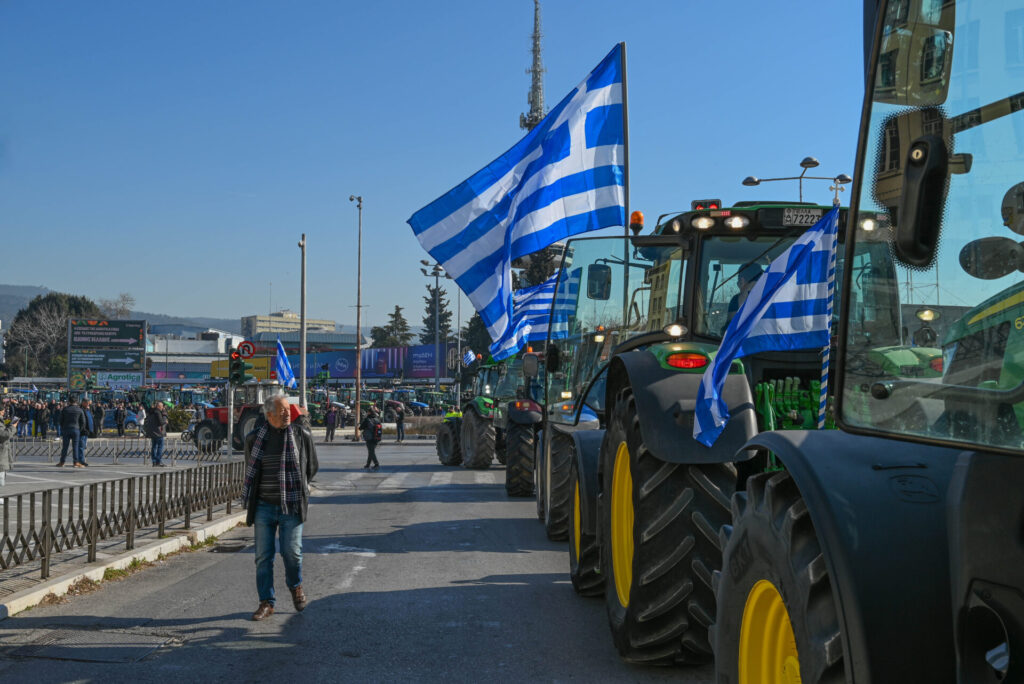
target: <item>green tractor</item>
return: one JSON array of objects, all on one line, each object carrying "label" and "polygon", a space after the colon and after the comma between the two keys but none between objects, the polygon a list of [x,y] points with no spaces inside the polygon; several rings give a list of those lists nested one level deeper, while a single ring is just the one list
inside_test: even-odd
[{"label": "green tractor", "polygon": [[535,443],[543,416],[544,394],[543,387],[544,379],[542,358],[530,349],[500,363],[494,388],[493,421],[495,431],[496,451],[499,459],[506,467],[506,493],[512,497],[528,497],[534,495]]},{"label": "green tractor", "polygon": [[[439,461],[445,465],[462,465],[467,468],[481,469],[488,468],[495,457],[495,431],[492,418],[494,402],[492,395],[501,365],[489,361],[479,367],[471,389],[465,393],[461,411],[453,407],[446,412],[438,431],[436,446]],[[504,463],[503,454],[499,454],[499,461]]]}]

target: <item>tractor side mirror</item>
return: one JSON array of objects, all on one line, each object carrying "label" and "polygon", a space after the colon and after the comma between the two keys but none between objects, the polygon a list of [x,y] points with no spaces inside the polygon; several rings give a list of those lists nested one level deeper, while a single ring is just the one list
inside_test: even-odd
[{"label": "tractor side mirror", "polygon": [[1019,270],[1024,270],[1024,247],[1013,239],[996,236],[992,236],[978,239],[966,244],[962,249],[959,256],[960,264],[964,271],[973,277],[985,280],[997,279]]},{"label": "tractor side mirror", "polygon": [[557,345],[549,343],[545,351],[545,363],[547,372],[552,373],[557,373],[560,369],[560,351]]},{"label": "tractor side mirror", "polygon": [[588,267],[587,280],[587,298],[595,300],[607,300],[610,298],[612,279],[612,268],[606,264],[590,264]]},{"label": "tractor side mirror", "polygon": [[534,378],[538,376],[539,372],[539,359],[538,355],[532,354],[527,354],[523,356],[522,363],[522,371],[525,378]]}]

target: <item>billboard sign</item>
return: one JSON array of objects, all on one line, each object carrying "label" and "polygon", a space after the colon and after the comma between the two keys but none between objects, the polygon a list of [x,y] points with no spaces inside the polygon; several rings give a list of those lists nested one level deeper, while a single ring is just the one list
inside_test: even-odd
[{"label": "billboard sign", "polygon": [[94,370],[98,369],[136,370],[141,371],[143,367],[143,350],[78,349],[72,348],[69,359],[70,367],[74,369],[90,368]]},{"label": "billboard sign", "polygon": [[133,389],[143,385],[143,374],[140,372],[116,372],[102,371],[97,373],[97,384],[101,387],[107,387],[113,389]]},{"label": "billboard sign", "polygon": [[70,349],[132,349],[145,350],[146,323],[142,320],[112,320],[70,319],[69,332]]},{"label": "billboard sign", "polygon": [[[370,348],[361,350],[361,376],[365,379],[397,378],[410,379],[434,378],[434,349],[433,344],[408,347]],[[326,369],[331,379],[354,379],[356,375],[355,350],[339,350],[341,351],[308,353],[306,359],[306,370],[307,378],[313,378]],[[442,345],[441,351],[442,355],[441,371],[443,376],[448,375],[446,368],[447,356],[457,355],[453,344],[448,352]],[[297,374],[299,367],[299,355],[289,355],[289,361]]]}]

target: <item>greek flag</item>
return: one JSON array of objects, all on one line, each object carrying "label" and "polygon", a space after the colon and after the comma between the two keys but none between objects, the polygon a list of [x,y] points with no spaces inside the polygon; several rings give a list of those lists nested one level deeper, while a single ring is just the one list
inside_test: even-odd
[{"label": "greek flag", "polygon": [[467,366],[471,364],[475,359],[475,355],[471,348],[467,350],[463,356],[463,363]]},{"label": "greek flag", "polygon": [[582,269],[578,268],[561,280],[561,285],[557,285],[559,278],[559,271],[539,285],[514,291],[512,323],[503,339],[491,345],[490,351],[495,361],[504,359],[517,353],[526,342],[544,341],[549,339],[562,339],[568,335],[568,317],[575,314],[580,278]]},{"label": "greek flag", "polygon": [[275,361],[275,368],[279,380],[284,387],[292,388],[296,387],[296,382],[292,368],[279,337],[277,339],[277,353]]},{"label": "greek flag", "polygon": [[835,207],[776,258],[755,282],[747,298],[728,325],[718,352],[712,363],[705,372],[697,395],[693,437],[704,445],[711,446],[724,429],[729,417],[728,409],[720,394],[733,359],[764,351],[828,348],[832,305],[831,299],[835,270],[835,254],[839,208]]},{"label": "greek flag", "polygon": [[416,212],[408,221],[423,248],[451,275],[478,311],[493,341],[505,340],[510,330],[512,297],[511,262],[572,235],[625,224],[625,164],[622,50],[621,43],[529,133],[499,158],[433,202]]}]

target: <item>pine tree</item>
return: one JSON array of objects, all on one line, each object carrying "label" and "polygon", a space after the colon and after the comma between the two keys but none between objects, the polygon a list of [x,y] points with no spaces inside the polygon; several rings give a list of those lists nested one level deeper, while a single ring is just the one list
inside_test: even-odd
[{"label": "pine tree", "polygon": [[389,321],[385,326],[376,326],[371,329],[372,347],[395,347],[406,346],[414,339],[414,334],[410,331],[408,323],[402,313],[402,308],[396,305],[394,311],[388,315]]},{"label": "pine tree", "polygon": [[[425,305],[425,314],[423,320],[424,327],[419,336],[420,344],[434,344],[435,324],[435,288],[427,284],[428,295],[424,297]],[[449,302],[445,289],[440,286],[439,299],[440,308],[439,325],[439,339],[442,344],[450,338],[452,330],[452,314],[449,308]]]},{"label": "pine tree", "polygon": [[489,347],[492,341],[482,320],[478,312],[475,312],[462,330],[462,339],[463,351],[467,348],[471,349],[476,354],[480,354],[486,359]]}]

